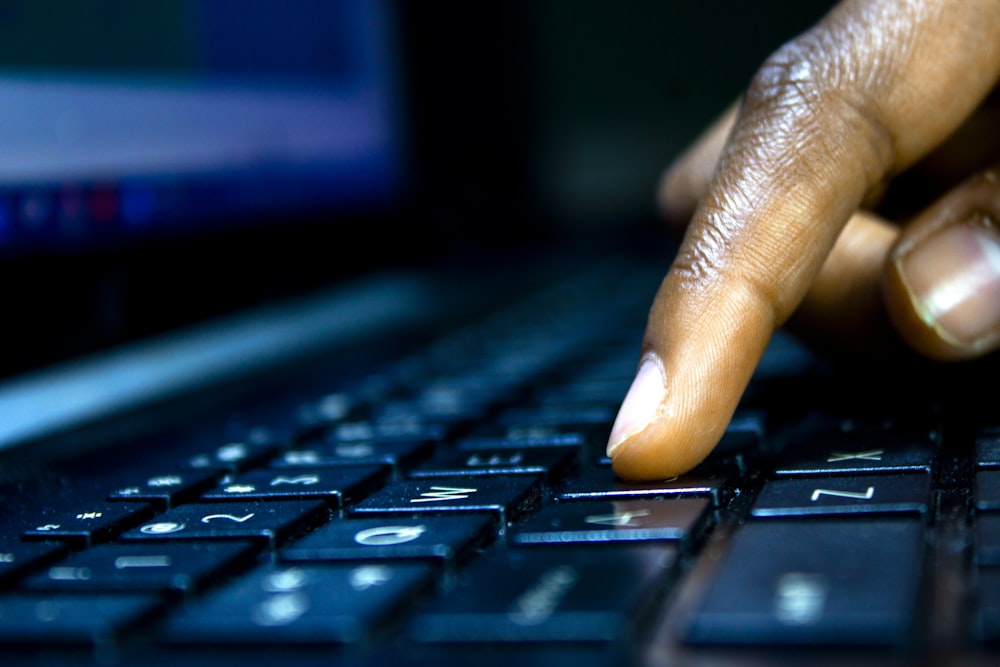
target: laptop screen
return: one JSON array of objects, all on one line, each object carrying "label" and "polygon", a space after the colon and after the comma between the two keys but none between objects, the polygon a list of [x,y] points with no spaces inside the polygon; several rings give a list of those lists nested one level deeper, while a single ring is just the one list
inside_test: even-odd
[{"label": "laptop screen", "polygon": [[74,3],[57,0],[6,2],[0,30],[0,208],[0,253],[5,255],[88,249],[164,235],[188,235],[276,211],[358,208],[389,200],[400,187],[401,147],[400,119],[395,116],[391,23],[384,6],[376,2],[299,0],[291,12],[284,3],[250,0]]}]

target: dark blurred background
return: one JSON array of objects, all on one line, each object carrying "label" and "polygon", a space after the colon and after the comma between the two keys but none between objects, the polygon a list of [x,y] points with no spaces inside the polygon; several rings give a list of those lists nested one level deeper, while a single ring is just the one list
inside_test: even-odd
[{"label": "dark blurred background", "polygon": [[535,211],[564,225],[589,227],[626,224],[651,217],[656,180],[669,161],[740,93],[760,62],[774,49],[816,21],[834,4],[828,0],[719,0],[698,2],[650,0],[616,3],[599,0],[545,0],[538,2],[427,2],[402,4],[406,35],[412,40],[417,126],[429,129],[432,144],[419,145],[435,170],[428,196],[451,204],[459,217],[475,212],[500,225],[507,215]]},{"label": "dark blurred background", "polygon": [[[534,240],[559,240],[657,227],[653,195],[660,171],[741,91],[763,57],[828,11],[830,0],[720,0],[699,2],[652,0],[611,3],[604,0],[385,0],[401,91],[391,111],[401,123],[405,187],[376,207],[284,196],[283,206],[242,206],[238,225],[218,224],[208,216],[164,233],[138,233],[121,219],[130,177],[103,176],[95,182],[0,180],[0,280],[5,286],[5,343],[0,376],[188,324],[223,312],[263,303],[382,266],[419,266],[479,247],[504,255]],[[348,0],[239,0],[135,2],[131,0],[0,0],[0,77],[17,80],[28,71],[33,93],[45,92],[45,82],[66,76],[104,84],[144,77],[204,81],[208,75],[226,83],[277,81],[282,87],[338,81],[355,52],[341,48],[354,34],[341,25],[325,40],[316,23],[338,24],[358,15]],[[108,215],[97,235],[79,233],[85,220],[66,233],[59,215],[81,196]],[[13,139],[23,136],[9,124],[10,97],[0,109],[0,129]],[[17,231],[20,215],[34,216],[36,229]],[[183,180],[179,192],[201,192]]]}]

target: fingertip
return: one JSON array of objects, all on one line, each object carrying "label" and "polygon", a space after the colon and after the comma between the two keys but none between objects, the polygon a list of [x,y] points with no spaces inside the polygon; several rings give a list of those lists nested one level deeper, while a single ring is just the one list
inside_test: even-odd
[{"label": "fingertip", "polygon": [[632,481],[648,481],[665,479],[681,475],[692,469],[708,455],[720,439],[728,420],[717,414],[705,415],[703,411],[712,409],[711,401],[691,399],[684,387],[670,386],[661,359],[652,352],[643,356],[635,378],[623,402],[611,431],[607,451],[612,461],[612,467],[619,477]]},{"label": "fingertip", "polygon": [[702,462],[718,442],[718,436],[703,432],[701,440],[691,440],[691,432],[664,419],[649,424],[644,430],[633,434],[622,441],[612,454],[612,467],[615,473],[623,479],[636,482],[664,480],[685,474]]}]

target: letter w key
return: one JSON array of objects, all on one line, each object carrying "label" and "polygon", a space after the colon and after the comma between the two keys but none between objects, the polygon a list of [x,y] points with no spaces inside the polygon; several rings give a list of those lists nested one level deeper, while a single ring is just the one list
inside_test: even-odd
[{"label": "letter w key", "polygon": [[539,494],[539,479],[533,476],[520,475],[505,477],[476,476],[473,481],[470,477],[446,477],[424,480],[408,480],[389,485],[359,503],[349,510],[353,515],[391,514],[412,514],[416,512],[445,512],[458,511],[491,512],[498,513],[501,519],[506,520],[515,516],[534,502]]},{"label": "letter w key", "polygon": [[929,474],[924,473],[899,474],[832,477],[826,477],[819,481],[815,478],[778,479],[768,482],[761,491],[751,512],[758,517],[809,515],[833,515],[867,513],[926,512],[929,504],[930,486]]}]

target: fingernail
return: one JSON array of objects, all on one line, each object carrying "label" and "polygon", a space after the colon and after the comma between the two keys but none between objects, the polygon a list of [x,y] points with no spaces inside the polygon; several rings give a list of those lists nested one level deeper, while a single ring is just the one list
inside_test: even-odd
[{"label": "fingernail", "polygon": [[658,359],[652,355],[646,355],[643,360],[620,408],[610,434],[607,450],[608,457],[629,437],[641,431],[653,420],[665,396],[665,386],[663,369]]},{"label": "fingernail", "polygon": [[964,224],[951,225],[934,233],[896,258],[897,267],[918,315],[944,340],[950,344],[973,349],[994,338],[1000,329],[1000,237],[982,221],[974,220]]}]

